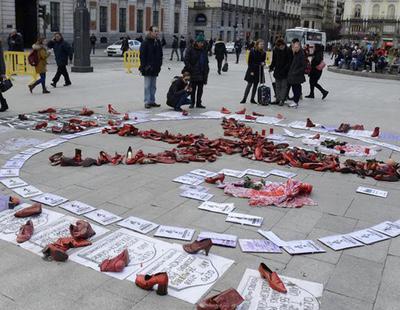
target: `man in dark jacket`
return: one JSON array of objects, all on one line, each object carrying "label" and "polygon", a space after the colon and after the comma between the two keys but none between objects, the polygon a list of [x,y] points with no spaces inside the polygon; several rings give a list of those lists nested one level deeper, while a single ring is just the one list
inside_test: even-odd
[{"label": "man in dark jacket", "polygon": [[196,38],[196,40],[193,45],[186,51],[185,56],[185,70],[190,71],[191,79],[191,85],[192,89],[191,96],[191,103],[190,108],[193,108],[195,103],[197,108],[206,108],[202,104],[202,98],[204,85],[207,84],[209,69],[209,64],[207,50],[207,46],[203,34],[199,34]]},{"label": "man in dark jacket", "polygon": [[237,39],[235,42],[234,46],[236,57],[236,64],[240,63],[239,62],[240,54],[241,54],[243,45],[241,39]]},{"label": "man in dark jacket", "polygon": [[300,41],[297,39],[293,39],[291,48],[293,57],[289,68],[288,77],[288,83],[291,85],[294,96],[292,101],[295,101],[288,106],[296,108],[298,107],[298,103],[302,94],[302,88],[301,84],[305,82],[305,77],[304,75],[306,66],[304,53],[301,47]]},{"label": "man in dark jacket", "polygon": [[169,89],[167,96],[167,105],[174,108],[175,111],[183,111],[181,107],[185,105],[191,104],[191,100],[187,97],[191,94],[191,88],[189,84],[190,78],[190,73],[184,70],[181,77],[175,77]]},{"label": "man in dark jacket", "polygon": [[186,48],[186,40],[184,36],[182,36],[181,35],[179,44],[181,59],[181,61],[184,61],[184,52]]},{"label": "man in dark jacket", "polygon": [[178,42],[178,38],[175,34],[173,37],[172,48],[172,50],[170,59],[172,62],[173,58],[173,55],[176,54],[177,58],[178,62],[179,61],[178,46],[179,46]]},{"label": "man in dark jacket", "polygon": [[95,53],[95,50],[96,46],[97,38],[94,34],[93,32],[89,39],[90,40],[91,50],[94,56]]},{"label": "man in dark jacket", "polygon": [[226,46],[224,42],[221,37],[215,42],[215,44],[214,51],[217,62],[218,74],[221,75],[222,63],[224,59],[227,60],[227,53]]},{"label": "man in dark jacket", "polygon": [[49,41],[48,48],[53,49],[57,65],[57,71],[55,75],[52,80],[51,86],[55,88],[57,83],[62,75],[63,75],[65,82],[64,86],[68,86],[72,84],[71,83],[67,69],[68,60],[72,61],[73,53],[71,46],[64,40],[62,34],[57,32],[54,36],[53,40]]},{"label": "man in dark jacket", "polygon": [[274,72],[274,76],[276,83],[275,96],[276,94],[276,100],[273,104],[278,104],[282,107],[286,98],[287,92],[287,80],[289,69],[291,57],[290,52],[287,47],[283,39],[277,39],[273,52],[272,62],[269,68],[269,72]]},{"label": "man in dark jacket", "polygon": [[[0,41],[0,81],[7,79],[5,74],[6,72],[6,66],[5,64],[1,39]],[[6,100],[3,96],[1,90],[0,92],[0,102],[1,106],[0,108],[0,112],[3,112],[7,110],[8,109],[8,105]]]},{"label": "man in dark jacket", "polygon": [[9,51],[24,51],[24,44],[22,35],[15,30],[13,30],[10,34],[8,38],[8,41]]},{"label": "man in dark jacket", "polygon": [[158,37],[159,32],[157,27],[151,26],[145,39],[140,48],[140,65],[139,69],[144,77],[144,100],[145,108],[149,109],[153,107],[161,107],[156,102],[155,98],[157,77],[161,69],[163,57],[163,53],[161,43]]}]

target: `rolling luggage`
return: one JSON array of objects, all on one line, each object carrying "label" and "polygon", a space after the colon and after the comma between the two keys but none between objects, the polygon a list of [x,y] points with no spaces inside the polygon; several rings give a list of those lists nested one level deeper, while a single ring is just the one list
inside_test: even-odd
[{"label": "rolling luggage", "polygon": [[263,68],[264,67],[260,66],[260,77],[259,82],[260,80],[260,85],[257,90],[258,104],[266,106],[270,104],[271,102],[271,91],[269,87],[265,85],[265,80],[262,79],[262,72]]}]

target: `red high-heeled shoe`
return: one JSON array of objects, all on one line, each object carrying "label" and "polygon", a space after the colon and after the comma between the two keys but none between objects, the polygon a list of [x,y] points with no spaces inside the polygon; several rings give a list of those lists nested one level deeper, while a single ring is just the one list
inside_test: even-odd
[{"label": "red high-heeled shoe", "polygon": [[113,108],[111,104],[108,104],[108,113],[117,115],[120,114],[118,111]]},{"label": "red high-heeled shoe", "polygon": [[231,111],[230,111],[224,107],[222,107],[220,111],[220,113],[225,114],[231,114]]},{"label": "red high-heeled shoe", "polygon": [[84,116],[92,116],[90,115],[94,114],[94,111],[87,109],[89,108],[84,107],[80,113],[79,114],[79,115]]},{"label": "red high-heeled shoe", "polygon": [[261,263],[258,269],[262,278],[266,279],[272,289],[282,293],[287,293],[287,290],[284,284],[276,272],[272,272],[264,263]]},{"label": "red high-heeled shoe", "polygon": [[202,250],[204,250],[206,255],[207,256],[213,244],[211,239],[207,238],[200,241],[195,241],[192,243],[183,245],[183,249],[188,253],[191,254],[195,254]]},{"label": "red high-heeled shoe", "polygon": [[218,181],[222,183],[224,181],[225,177],[225,175],[223,174],[218,174],[217,176],[213,177],[209,177],[205,178],[205,182],[211,184],[216,184]]},{"label": "red high-heeled shoe", "polygon": [[206,299],[197,304],[196,310],[233,310],[237,308],[244,300],[244,299],[235,289],[231,288],[219,294]]},{"label": "red high-heeled shoe", "polygon": [[306,123],[306,127],[309,128],[317,126],[312,122],[310,118],[307,118]]},{"label": "red high-heeled shoe", "polygon": [[379,137],[380,133],[380,129],[379,127],[375,127],[373,133],[372,132],[371,137]]},{"label": "red high-heeled shoe", "polygon": [[111,155],[110,155],[103,151],[102,150],[99,154],[98,163],[100,165],[109,163],[113,160],[112,159]]},{"label": "red high-heeled shoe", "polygon": [[130,260],[129,259],[129,253],[127,249],[125,249],[125,250],[115,257],[110,259],[106,259],[101,263],[99,267],[101,272],[122,272],[125,267],[128,266]]},{"label": "red high-heeled shoe", "polygon": [[236,112],[234,113],[240,115],[244,115],[246,112],[246,108],[243,108],[243,109]]},{"label": "red high-heeled shoe", "polygon": [[41,128],[46,128],[48,124],[46,121],[42,121],[42,122],[37,123],[35,127],[36,130],[43,129]]},{"label": "red high-heeled shoe", "polygon": [[248,120],[255,120],[258,118],[250,115],[245,115],[245,119]]},{"label": "red high-heeled shoe", "polygon": [[169,282],[168,276],[166,272],[162,272],[152,275],[137,275],[136,279],[135,284],[139,287],[146,290],[152,290],[155,285],[158,285],[156,293],[159,295],[167,295],[168,289],[168,280]]},{"label": "red high-heeled shoe", "polygon": [[48,120],[54,121],[58,119],[58,116],[55,114],[51,113],[52,114],[49,114],[48,118],[50,119]]}]

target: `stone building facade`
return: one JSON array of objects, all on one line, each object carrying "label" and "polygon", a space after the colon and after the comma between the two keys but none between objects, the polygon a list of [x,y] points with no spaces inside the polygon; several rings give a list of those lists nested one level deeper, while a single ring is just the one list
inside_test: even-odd
[{"label": "stone building facade", "polygon": [[[90,13],[90,31],[96,35],[104,44],[112,42],[128,34],[132,39],[144,34],[150,25],[157,25],[169,42],[173,34],[181,35],[187,35],[187,23],[188,17],[187,0],[87,0],[86,3]],[[76,0],[1,0],[0,5],[0,37],[6,37],[12,29],[16,29],[24,35],[27,47],[39,35],[43,35],[43,20],[38,18],[38,5],[46,5],[46,12],[50,14],[50,24],[46,31],[48,38],[53,33],[59,31],[64,34],[65,38],[71,41],[73,37],[73,12]]]},{"label": "stone building facade", "polygon": [[345,2],[342,24],[342,37],[350,41],[371,41],[380,44],[384,44],[388,46],[400,47],[400,0],[349,0]]},{"label": "stone building facade", "polygon": [[270,42],[273,43],[276,39],[281,37],[285,37],[285,33],[286,29],[294,28],[301,26],[301,0],[269,0],[269,8],[268,12],[269,16]]}]

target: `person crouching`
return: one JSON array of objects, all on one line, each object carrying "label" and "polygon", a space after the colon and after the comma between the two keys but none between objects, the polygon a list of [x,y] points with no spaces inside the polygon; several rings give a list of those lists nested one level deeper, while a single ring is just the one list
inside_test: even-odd
[{"label": "person crouching", "polygon": [[167,105],[171,107],[176,111],[183,111],[181,107],[184,105],[190,105],[191,103],[190,95],[192,90],[189,83],[190,79],[190,73],[186,71],[182,71],[182,76],[175,77],[171,85],[167,94]]}]

